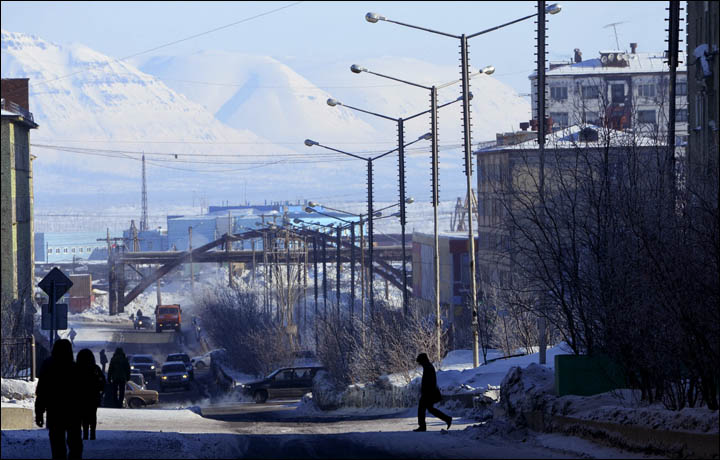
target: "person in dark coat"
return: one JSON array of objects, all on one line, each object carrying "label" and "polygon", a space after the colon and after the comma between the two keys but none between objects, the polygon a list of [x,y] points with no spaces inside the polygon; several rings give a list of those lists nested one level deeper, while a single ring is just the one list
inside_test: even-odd
[{"label": "person in dark coat", "polygon": [[47,421],[52,459],[81,459],[83,450],[79,412],[76,406],[79,395],[77,368],[73,358],[72,345],[68,339],[62,339],[55,342],[50,357],[45,360],[42,365],[36,390],[35,413],[36,424],[41,428],[44,423],[44,413],[47,412]]},{"label": "person in dark coat", "polygon": [[438,387],[435,369],[428,357],[426,353],[420,353],[416,360],[423,368],[423,374],[421,382],[421,394],[418,407],[418,421],[419,427],[412,431],[421,432],[426,432],[426,421],[425,423],[426,410],[446,423],[448,430],[452,423],[452,418],[433,406],[441,400],[441,395]]},{"label": "person in dark coat", "polygon": [[108,379],[113,386],[113,398],[115,399],[116,407],[121,407],[123,406],[126,382],[130,380],[130,367],[129,362],[122,348],[121,347],[117,347],[110,361],[108,372]]},{"label": "person in dark coat", "polygon": [[106,366],[108,362],[108,360],[104,349],[102,349],[99,354],[100,356],[100,362],[102,367],[102,371],[105,375],[106,371]]},{"label": "person in dark coat", "polygon": [[80,396],[79,404],[80,408],[81,423],[83,432],[83,439],[88,440],[88,434],[90,440],[96,440],[97,410],[101,401],[106,381],[105,377],[99,366],[95,363],[95,359],[91,350],[86,348],[79,351],[77,355],[76,363],[78,371]]}]

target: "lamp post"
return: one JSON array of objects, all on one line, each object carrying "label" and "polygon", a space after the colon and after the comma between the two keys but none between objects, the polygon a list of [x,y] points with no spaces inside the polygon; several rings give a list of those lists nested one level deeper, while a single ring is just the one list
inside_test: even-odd
[{"label": "lamp post", "polygon": [[[467,40],[537,16],[538,12],[470,35],[458,35],[442,32],[389,19],[377,13],[370,12],[365,15],[366,22],[375,23],[383,21],[448,37],[459,39],[461,52],[461,73],[463,108],[463,123],[465,168],[468,210],[468,243],[470,282],[470,300],[472,312],[472,320],[471,325],[473,332],[473,363],[476,368],[479,364],[478,333],[478,314],[476,284],[475,251],[474,238],[472,226],[472,161],[469,92],[469,69]],[[561,11],[561,5],[552,3],[545,8],[545,13],[556,14]]]},{"label": "lamp post", "polygon": [[[405,173],[404,126],[405,122],[431,112],[428,110],[403,118],[395,118],[344,104],[336,99],[331,98],[327,100],[327,104],[333,107],[338,106],[343,106],[364,113],[376,116],[380,118],[396,122],[398,134],[398,172],[399,194],[401,232],[403,283],[403,303],[404,313],[407,314],[409,301],[407,286],[406,246],[405,237],[406,216],[405,201],[405,187],[406,177]],[[441,104],[440,108],[451,104],[460,100],[460,98],[442,105]],[[357,70],[351,67],[352,72],[358,73],[362,70]]]},{"label": "lamp post", "polygon": [[[431,202],[433,206],[434,222],[434,250],[433,254],[434,266],[434,281],[436,324],[436,343],[438,356],[440,360],[441,339],[440,283],[438,210],[439,202],[439,147],[437,119],[438,121],[437,90],[459,83],[460,79],[439,85],[427,86],[371,71],[364,67],[355,64],[350,67],[352,72],[358,74],[364,72],[384,78],[403,83],[430,91],[431,109],[430,107],[431,119],[432,147],[431,152],[431,181],[432,189]],[[491,75],[495,70],[493,66],[487,66],[483,69],[468,76],[470,78],[482,74]],[[473,99],[471,92],[468,99]]]},{"label": "lamp post", "polygon": [[[367,165],[367,210],[368,222],[369,244],[368,257],[369,255],[369,290],[371,317],[374,315],[374,298],[373,275],[373,249],[374,243],[373,220],[374,213],[373,210],[373,162],[401,149],[397,148],[373,157],[364,157],[330,147],[306,138],[304,142],[307,147],[318,146],[334,152],[340,153],[365,161]],[[430,134],[426,133],[415,140],[401,146],[402,149],[422,140],[429,140]],[[404,197],[402,197],[403,202],[404,204]]]}]

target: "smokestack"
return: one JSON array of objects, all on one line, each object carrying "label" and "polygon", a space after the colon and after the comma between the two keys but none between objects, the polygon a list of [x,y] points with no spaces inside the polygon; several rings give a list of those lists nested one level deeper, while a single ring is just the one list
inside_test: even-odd
[{"label": "smokestack", "polygon": [[574,61],[575,63],[579,63],[582,62],[582,54],[579,48],[575,48],[574,51]]},{"label": "smokestack", "polygon": [[632,54],[636,54],[637,46],[639,44],[635,43],[630,43],[631,51]]}]

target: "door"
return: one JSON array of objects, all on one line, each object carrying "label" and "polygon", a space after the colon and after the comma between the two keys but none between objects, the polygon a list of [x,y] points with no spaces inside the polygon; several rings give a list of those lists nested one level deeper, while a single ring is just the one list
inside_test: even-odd
[{"label": "door", "polygon": [[291,397],[291,394],[293,382],[293,369],[288,369],[278,372],[275,376],[268,390],[268,394],[269,398],[284,398]]},{"label": "door", "polygon": [[295,368],[295,383],[293,389],[293,396],[300,398],[305,394],[312,390],[312,370],[309,368]]}]

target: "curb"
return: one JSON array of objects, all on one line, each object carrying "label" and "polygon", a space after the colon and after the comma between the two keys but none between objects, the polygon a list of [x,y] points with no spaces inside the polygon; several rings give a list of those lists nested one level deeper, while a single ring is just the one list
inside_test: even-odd
[{"label": "curb", "polygon": [[27,430],[33,428],[33,410],[29,408],[17,407],[2,407],[0,410],[1,422],[0,422],[2,430]]}]

